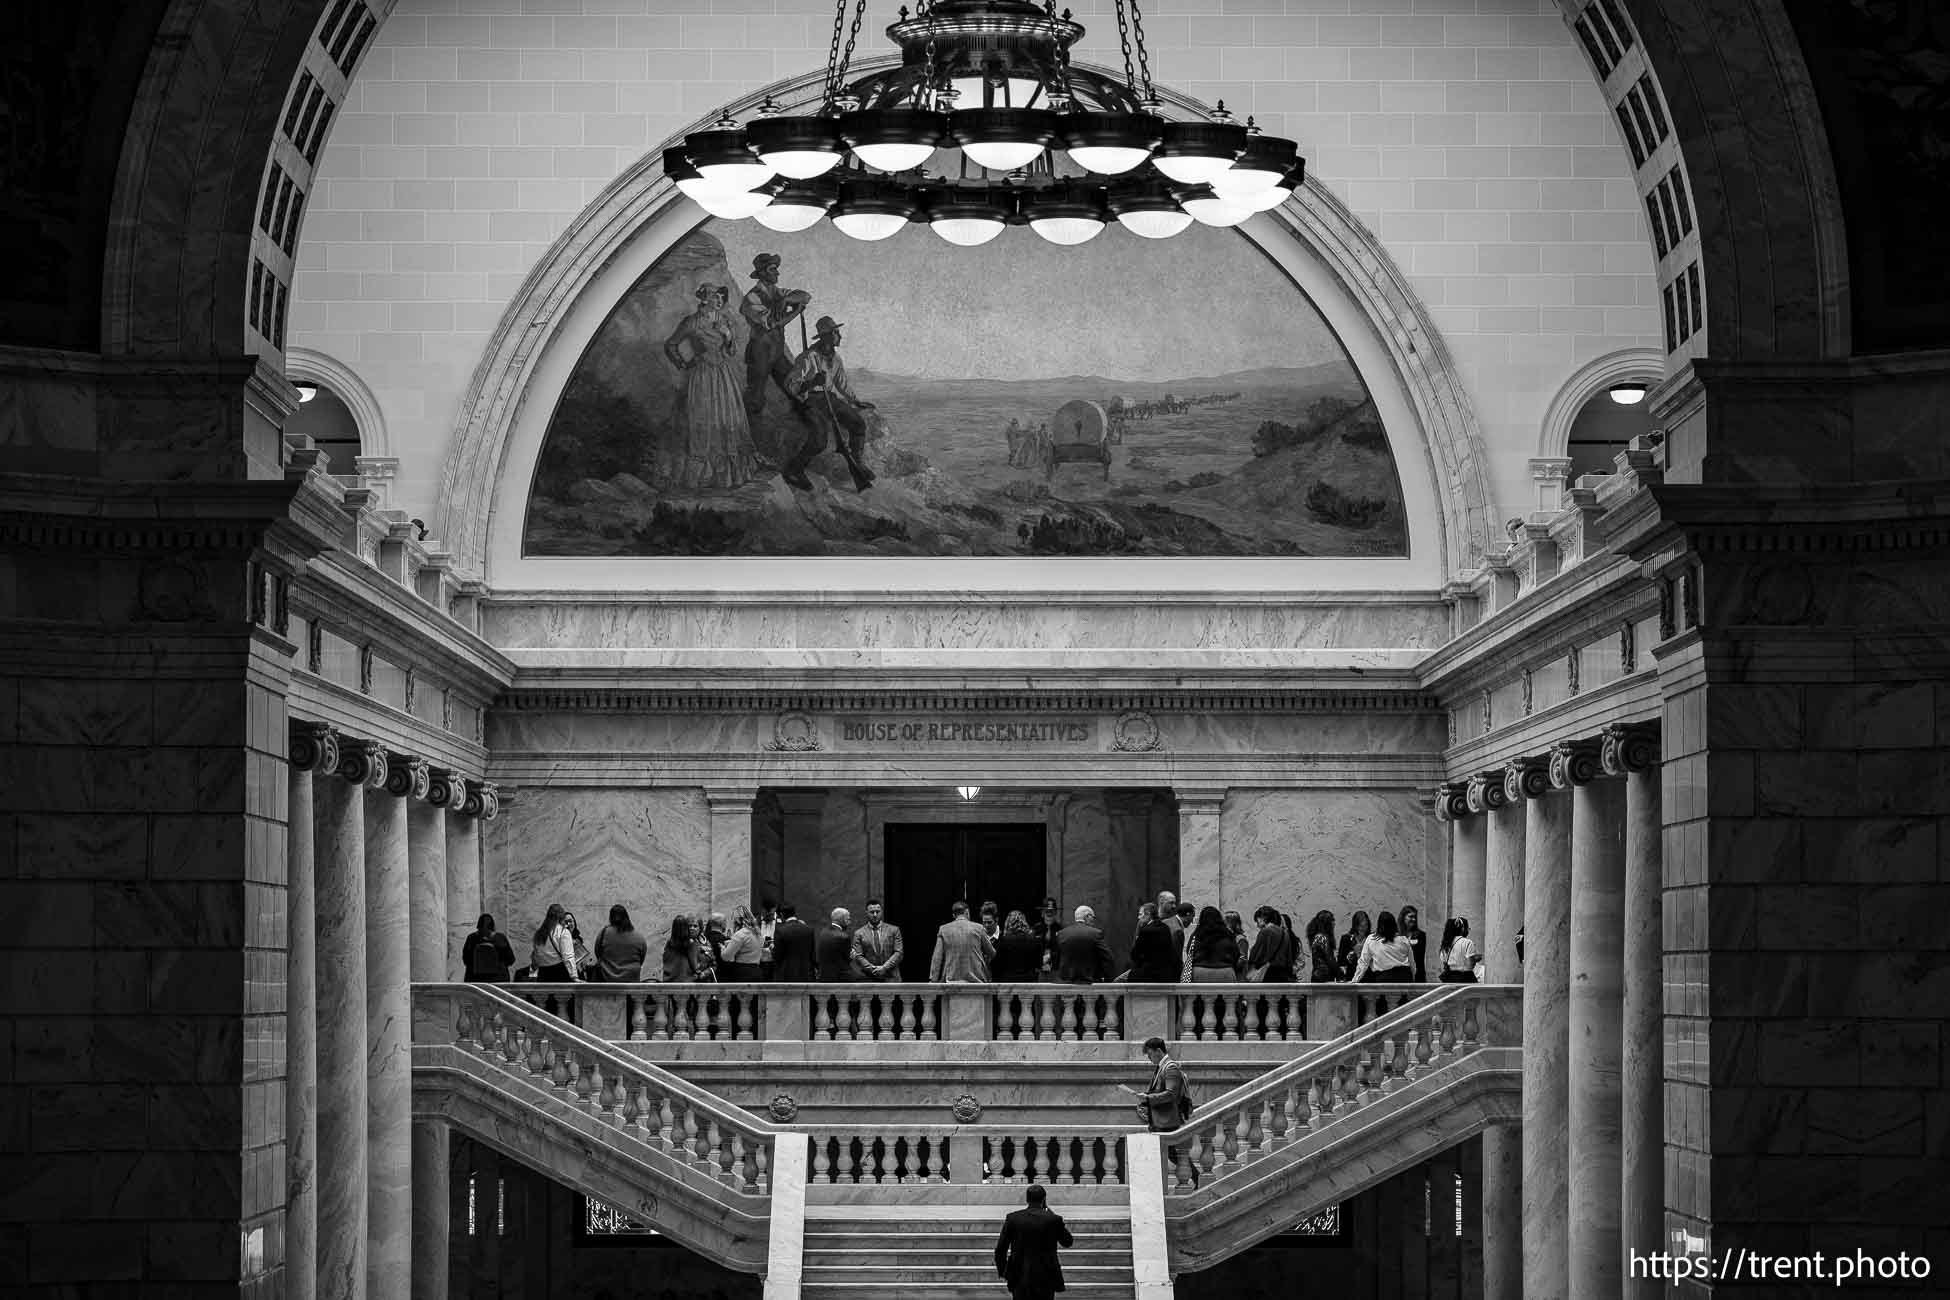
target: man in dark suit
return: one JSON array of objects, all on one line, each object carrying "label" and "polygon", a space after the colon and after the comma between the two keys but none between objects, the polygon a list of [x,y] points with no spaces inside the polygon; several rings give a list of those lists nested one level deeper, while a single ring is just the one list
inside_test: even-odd
[{"label": "man in dark suit", "polygon": [[850,927],[850,912],[844,907],[832,909],[830,925],[819,932],[816,939],[816,979],[826,982],[849,982],[856,979],[851,967],[852,937]]},{"label": "man in dark suit", "polygon": [[1174,941],[1172,931],[1159,919],[1157,905],[1150,903],[1141,904],[1138,925],[1131,952],[1131,965],[1128,978],[1133,983],[1178,983],[1181,975],[1181,945]]},{"label": "man in dark suit", "polygon": [[774,928],[772,978],[776,981],[809,982],[815,979],[815,934],[811,927],[796,917],[796,908],[791,903],[781,903],[778,908],[778,920]]},{"label": "man in dark suit", "polygon": [[1026,1190],[1027,1206],[1006,1216],[994,1254],[998,1273],[1006,1282],[1015,1300],[1052,1300],[1056,1293],[1065,1289],[1058,1252],[1058,1248],[1073,1246],[1073,1237],[1061,1217],[1046,1208],[1046,1188],[1032,1183]]},{"label": "man in dark suit", "polygon": [[883,922],[883,908],[879,899],[869,899],[867,906],[868,923],[854,932],[851,948],[851,961],[855,979],[867,982],[901,982],[904,945],[899,927]]},{"label": "man in dark suit", "polygon": [[1056,977],[1058,981],[1075,984],[1088,984],[1111,979],[1114,972],[1114,959],[1102,929],[1096,926],[1093,908],[1080,905],[1075,911],[1073,924],[1062,929],[1056,937]]}]

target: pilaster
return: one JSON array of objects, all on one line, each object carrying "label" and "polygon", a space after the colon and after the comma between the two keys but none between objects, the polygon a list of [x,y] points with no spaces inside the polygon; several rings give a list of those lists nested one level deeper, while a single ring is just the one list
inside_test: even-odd
[{"label": "pilaster", "polygon": [[1177,802],[1179,822],[1179,896],[1202,907],[1211,905],[1223,908],[1233,905],[1225,893],[1222,815],[1227,792],[1223,787],[1175,787],[1174,792]]},{"label": "pilaster", "polygon": [[1521,803],[1525,815],[1523,1007],[1524,1054],[1523,1123],[1523,1295],[1564,1297],[1569,1291],[1568,1174],[1569,1021],[1568,1017],[1571,801],[1552,791],[1548,761],[1529,757],[1511,762],[1506,769],[1505,793],[1513,804]]},{"label": "pilaster", "polygon": [[723,913],[729,921],[739,907],[752,905],[753,806],[757,791],[755,787],[706,787],[705,791],[710,821],[710,911]]}]

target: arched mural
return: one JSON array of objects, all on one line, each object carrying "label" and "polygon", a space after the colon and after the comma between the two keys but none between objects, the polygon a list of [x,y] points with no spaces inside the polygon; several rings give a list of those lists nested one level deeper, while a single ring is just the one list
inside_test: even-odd
[{"label": "arched mural", "polygon": [[523,550],[529,556],[879,555],[1406,556],[1408,533],[1396,464],[1370,392],[1315,305],[1255,246],[1237,233],[1194,226],[1162,247],[1113,229],[1083,247],[1058,248],[1015,229],[981,248],[961,249],[913,230],[878,245],[852,241],[826,225],[789,236],[714,218],[678,242],[623,295],[576,364],[548,425],[525,516]]}]

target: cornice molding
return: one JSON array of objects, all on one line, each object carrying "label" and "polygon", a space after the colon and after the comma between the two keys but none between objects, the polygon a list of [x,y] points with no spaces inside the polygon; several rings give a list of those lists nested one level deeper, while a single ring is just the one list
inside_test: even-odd
[{"label": "cornice molding", "polygon": [[423,670],[476,699],[489,701],[517,677],[516,665],[496,648],[408,589],[342,551],[337,549],[313,564],[294,586],[290,596],[293,611],[312,621],[322,621],[347,640],[384,645],[388,661]]},{"label": "cornice molding", "polygon": [[717,691],[543,687],[523,687],[518,684],[495,699],[494,708],[510,712],[700,713],[721,712],[841,712],[936,713],[952,710],[983,710],[1001,713],[1256,713],[1381,713],[1434,714],[1440,710],[1436,697],[1420,691],[1216,691],[1207,689],[1110,691],[1030,690],[1012,686],[991,691],[961,689],[936,692],[916,690],[774,690],[760,687]]}]

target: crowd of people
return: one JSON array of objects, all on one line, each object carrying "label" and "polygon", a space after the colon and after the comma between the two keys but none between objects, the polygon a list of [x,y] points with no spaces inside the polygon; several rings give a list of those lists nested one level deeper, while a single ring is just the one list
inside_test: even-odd
[{"label": "crowd of people", "polygon": [[[1337,938],[1335,913],[1321,909],[1297,935],[1289,916],[1268,904],[1253,911],[1251,933],[1238,911],[1196,905],[1167,892],[1140,906],[1126,964],[1119,968],[1093,907],[1077,906],[1066,924],[1054,897],[1045,900],[1038,922],[987,901],[972,918],[969,904],[957,900],[933,939],[929,982],[1061,983],[1292,982],[1475,982],[1483,959],[1469,936],[1468,918],[1450,917],[1433,949],[1414,905],[1377,913],[1354,911],[1348,931]],[[462,945],[461,961],[468,981],[749,982],[900,982],[906,941],[877,898],[867,901],[864,924],[855,927],[849,908],[834,908],[820,929],[797,916],[795,906],[767,899],[757,909],[673,917],[658,960],[623,904],[610,907],[608,924],[587,944],[574,914],[553,903],[534,932],[526,965],[518,968],[515,947],[487,913]]]}]

